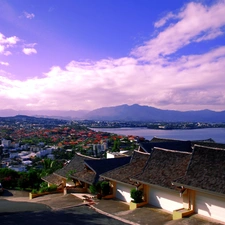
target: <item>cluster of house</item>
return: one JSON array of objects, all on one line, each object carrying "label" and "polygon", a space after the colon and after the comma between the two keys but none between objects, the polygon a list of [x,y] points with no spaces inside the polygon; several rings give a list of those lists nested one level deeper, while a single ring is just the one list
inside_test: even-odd
[{"label": "cluster of house", "polygon": [[66,189],[68,174],[73,180],[74,190],[87,192],[90,185],[94,184],[100,180],[105,180],[109,182],[111,187],[112,197],[114,197],[128,203],[132,201],[130,194],[131,189],[135,188],[143,191],[143,202],[166,210],[176,215],[177,212],[181,217],[189,213],[196,213],[225,222],[225,144],[220,144],[208,141],[184,141],[155,138],[148,142],[140,143],[138,150],[135,150],[131,156],[119,157],[104,159],[91,158],[83,155],[77,154],[66,166],[52,174],[42,179],[50,184],[60,185]]},{"label": "cluster of house", "polygon": [[0,168],[9,168],[16,171],[26,171],[26,167],[33,164],[32,159],[36,157],[42,158],[45,157],[52,159],[54,159],[54,155],[52,154],[55,148],[55,146],[50,147],[46,147],[44,143],[42,142],[41,142],[37,145],[31,145],[27,144],[21,145],[18,143],[13,143],[9,140],[4,139],[1,141],[1,145],[3,148],[2,153],[0,156],[1,161],[0,162]]}]

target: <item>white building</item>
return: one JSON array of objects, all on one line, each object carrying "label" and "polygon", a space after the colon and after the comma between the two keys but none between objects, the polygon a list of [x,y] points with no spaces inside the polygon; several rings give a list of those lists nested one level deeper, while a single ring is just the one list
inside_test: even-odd
[{"label": "white building", "polygon": [[2,142],[2,146],[7,148],[10,147],[11,147],[11,140],[9,140],[3,139]]}]

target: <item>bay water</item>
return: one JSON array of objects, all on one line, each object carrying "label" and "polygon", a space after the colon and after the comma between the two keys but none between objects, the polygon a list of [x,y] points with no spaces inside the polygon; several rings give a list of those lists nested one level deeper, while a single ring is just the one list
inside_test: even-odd
[{"label": "bay water", "polygon": [[203,140],[211,138],[216,142],[219,143],[224,143],[225,145],[225,128],[206,128],[202,129],[178,130],[160,130],[156,129],[140,128],[92,128],[92,130],[105,132],[128,136],[128,135],[132,135],[136,136],[143,137],[148,140],[150,140],[154,137],[173,139],[182,140]]}]

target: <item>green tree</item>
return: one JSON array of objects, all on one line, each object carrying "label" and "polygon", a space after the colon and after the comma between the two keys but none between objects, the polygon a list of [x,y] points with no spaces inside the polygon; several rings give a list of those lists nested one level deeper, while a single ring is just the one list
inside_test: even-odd
[{"label": "green tree", "polygon": [[63,162],[58,160],[52,160],[47,158],[43,160],[44,169],[42,171],[41,176],[46,176],[52,173],[58,169],[61,169],[63,166]]},{"label": "green tree", "polygon": [[143,195],[143,191],[135,189],[136,188],[133,188],[130,193],[131,197],[133,200],[133,202],[137,203],[141,203],[143,200],[142,199]]},{"label": "green tree", "polygon": [[112,152],[119,152],[120,150],[120,139],[116,139],[115,141],[114,139],[114,143],[112,148]]},{"label": "green tree", "polygon": [[19,173],[13,170],[6,168],[0,168],[0,181],[5,188],[15,188],[17,185],[17,180],[19,177]]}]

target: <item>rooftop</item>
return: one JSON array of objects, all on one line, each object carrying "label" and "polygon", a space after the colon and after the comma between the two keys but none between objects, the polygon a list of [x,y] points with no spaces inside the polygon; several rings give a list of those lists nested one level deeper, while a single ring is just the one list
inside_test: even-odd
[{"label": "rooftop", "polygon": [[134,152],[129,163],[123,166],[119,167],[115,169],[102,174],[101,177],[112,180],[115,180],[120,182],[125,183],[132,185],[135,185],[135,182],[130,179],[130,177],[134,176],[142,172],[151,154],[135,151]]},{"label": "rooftop", "polygon": [[154,148],[143,172],[133,177],[132,176],[132,180],[144,183],[156,185],[172,189],[173,187],[171,183],[173,180],[184,175],[186,171],[191,157],[191,153],[164,149],[158,148]]},{"label": "rooftop", "polygon": [[207,147],[203,146],[195,145],[189,166],[187,167],[186,175],[182,177],[175,180],[175,184],[180,184],[184,186],[189,186],[197,188],[222,194],[225,194],[225,157],[225,149]]},{"label": "rooftop", "polygon": [[193,148],[192,150],[191,142],[189,141],[182,141],[176,140],[178,141],[173,140],[175,141],[155,142],[144,142],[140,143],[140,150],[150,153],[151,153],[154,147],[156,147],[160,148],[173,150],[180,151],[188,152],[192,152]]},{"label": "rooftop", "polygon": [[47,182],[52,184],[56,184],[58,187],[62,182],[62,178],[59,176],[55,174],[51,174],[42,178],[41,179]]},{"label": "rooftop", "polygon": [[57,175],[58,175],[64,178],[67,178],[69,174],[70,173],[72,172],[70,171],[78,172],[82,171],[84,167],[84,160],[90,159],[94,160],[98,160],[98,159],[87,156],[80,154],[76,153],[73,159],[65,166],[61,169],[58,170],[53,173]]},{"label": "rooftop", "polygon": [[99,177],[99,175],[108,171],[116,168],[126,164],[130,162],[131,157],[121,157],[119,158],[115,158],[96,160],[85,160],[85,167],[82,171],[75,173],[72,175],[70,176],[73,178],[78,179],[84,182],[86,182],[90,184],[96,183],[98,181]]}]

